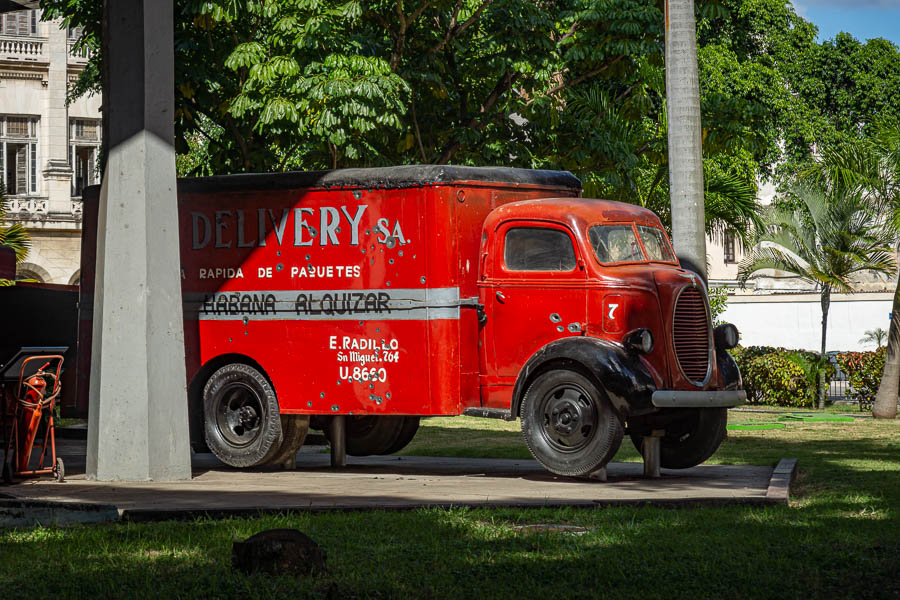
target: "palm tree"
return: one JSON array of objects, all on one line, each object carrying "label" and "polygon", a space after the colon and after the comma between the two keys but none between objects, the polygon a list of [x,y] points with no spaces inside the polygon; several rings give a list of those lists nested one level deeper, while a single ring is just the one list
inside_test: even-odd
[{"label": "palm tree", "polygon": [[[827,150],[814,167],[802,175],[806,179],[819,182],[833,190],[845,190],[862,195],[879,214],[888,215],[896,233],[900,234],[900,122],[881,123],[880,132],[870,141],[863,140],[847,144],[836,150]],[[873,416],[877,418],[896,418],[898,393],[900,389],[900,281],[898,281],[893,298],[892,316],[888,331],[884,370],[873,407]]]},{"label": "palm tree", "polygon": [[[891,275],[897,270],[893,257],[893,231],[878,222],[866,201],[859,195],[844,192],[829,194],[821,187],[806,185],[794,187],[792,194],[797,208],[775,207],[763,216],[766,226],[760,233],[756,246],[739,266],[739,279],[743,282],[762,269],[778,269],[793,273],[815,284],[820,291],[822,316],[821,354],[820,361],[824,359],[826,348],[827,321],[832,291],[852,293],[852,275],[862,272],[873,272]],[[825,394],[824,369],[819,370],[819,407],[824,408]]]},{"label": "palm tree", "polygon": [[[16,253],[16,262],[19,263],[23,261],[30,247],[30,239],[27,232],[21,223],[14,223],[7,226],[3,226],[7,219],[6,210],[7,202],[3,196],[2,184],[0,184],[0,246],[10,247]],[[7,280],[0,280],[0,285],[9,285],[12,283]]]},{"label": "palm tree", "polygon": [[875,343],[878,349],[882,348],[883,343],[887,336],[887,331],[881,328],[874,328],[876,329],[866,331],[864,336],[859,341],[859,343],[864,345],[866,344]]},{"label": "palm tree", "polygon": [[672,231],[674,248],[682,264],[706,278],[706,258],[701,123],[694,0],[665,0],[665,46],[666,86],[669,134],[668,139],[669,172],[672,214]]}]

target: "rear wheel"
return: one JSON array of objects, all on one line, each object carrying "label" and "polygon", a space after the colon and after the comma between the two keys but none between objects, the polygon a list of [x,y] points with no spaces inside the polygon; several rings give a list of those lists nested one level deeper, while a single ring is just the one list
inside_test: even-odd
[{"label": "rear wheel", "polygon": [[401,418],[403,419],[403,424],[398,438],[383,454],[392,454],[401,450],[407,446],[413,439],[419,427],[420,421],[420,417],[416,416],[406,416]]},{"label": "rear wheel", "polygon": [[265,459],[264,464],[293,470],[296,466],[296,455],[306,438],[309,429],[310,417],[305,415],[281,414],[281,424],[283,441],[274,453]]},{"label": "rear wheel", "polygon": [[277,400],[273,388],[265,377],[253,367],[240,363],[232,363],[222,367],[212,374],[203,389],[204,423],[205,439],[210,450],[221,462],[234,467],[248,467],[263,464],[277,452],[283,441],[282,429]]},{"label": "rear wheel", "polygon": [[[701,464],[712,456],[726,437],[727,408],[687,408],[674,411],[673,418],[664,428],[665,432],[660,442],[660,463],[663,468],[676,469],[688,468]],[[642,452],[643,435],[639,432],[630,434],[632,442],[638,451]]]},{"label": "rear wheel", "polygon": [[572,476],[586,476],[606,465],[617,452],[623,437],[623,427],[605,395],[586,377],[577,372],[566,370],[556,370],[542,374],[533,382],[524,396],[521,413],[523,434],[527,446],[537,461],[548,470],[559,475]]},{"label": "rear wheel", "polygon": [[[385,454],[397,443],[403,430],[404,422],[404,417],[400,416],[347,416],[345,424],[346,430],[346,453],[353,456],[363,456]],[[330,432],[327,427],[324,431],[326,438],[330,441]]]}]

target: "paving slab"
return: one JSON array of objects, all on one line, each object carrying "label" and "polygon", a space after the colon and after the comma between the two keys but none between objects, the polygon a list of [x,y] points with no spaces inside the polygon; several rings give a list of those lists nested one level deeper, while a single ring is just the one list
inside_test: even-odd
[{"label": "paving slab", "polygon": [[661,479],[643,479],[641,463],[611,463],[607,468],[607,482],[561,477],[547,472],[533,460],[418,457],[348,457],[347,468],[331,469],[328,454],[318,447],[304,447],[297,457],[296,471],[236,470],[223,465],[210,454],[193,454],[193,480],[176,482],[100,482],[87,480],[84,475],[83,441],[67,440],[58,446],[66,462],[67,480],[60,484],[48,478],[26,480],[0,489],[1,495],[26,500],[91,503],[117,506],[121,517],[132,519],[184,518],[201,514],[220,515],[295,510],[406,509],[427,506],[597,506],[634,503],[670,504],[785,503],[790,482],[783,465],[780,469],[756,466],[704,465],[684,470],[663,470]]}]

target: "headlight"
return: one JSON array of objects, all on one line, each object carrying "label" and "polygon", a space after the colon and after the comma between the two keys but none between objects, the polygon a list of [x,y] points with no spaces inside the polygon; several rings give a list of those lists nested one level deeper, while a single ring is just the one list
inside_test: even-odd
[{"label": "headlight", "polygon": [[717,348],[731,349],[738,345],[739,339],[739,334],[737,328],[732,324],[726,323],[716,327],[714,330],[714,341]]},{"label": "headlight", "polygon": [[625,335],[623,339],[623,345],[630,350],[638,353],[647,354],[652,351],[654,343],[653,336],[650,330],[645,328],[641,328],[632,331]]}]

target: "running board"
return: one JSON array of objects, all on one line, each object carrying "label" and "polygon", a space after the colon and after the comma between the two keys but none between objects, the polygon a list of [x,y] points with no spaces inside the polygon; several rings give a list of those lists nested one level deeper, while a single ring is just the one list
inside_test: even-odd
[{"label": "running board", "polygon": [[464,410],[462,414],[466,416],[485,418],[495,418],[507,421],[514,421],[515,419],[511,415],[511,411],[507,409],[480,407],[471,407]]}]

